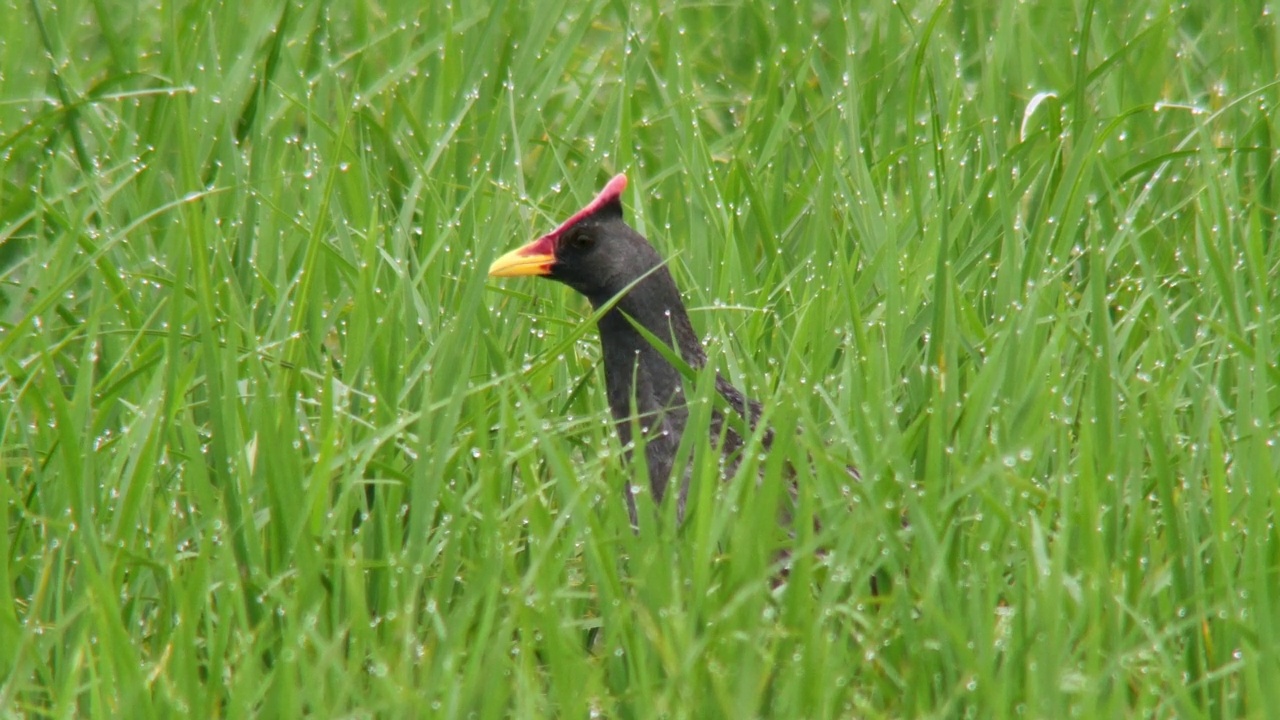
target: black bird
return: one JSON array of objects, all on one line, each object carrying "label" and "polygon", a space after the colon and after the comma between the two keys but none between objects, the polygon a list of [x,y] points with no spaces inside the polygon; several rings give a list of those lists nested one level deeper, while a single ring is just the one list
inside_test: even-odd
[{"label": "black bird", "polygon": [[[637,323],[676,351],[686,364],[696,369],[705,366],[707,358],[673,280],[658,253],[644,237],[624,222],[621,195],[628,181],[623,173],[613,177],[595,199],[550,233],[495,260],[488,273],[492,276],[540,276],[559,281],[582,293],[597,310],[625,292],[598,321],[607,388],[607,400],[624,448],[631,447],[633,419],[645,435],[645,457],[653,499],[661,503],[669,485],[676,455],[688,418],[681,373],[632,324]],[[724,456],[726,475],[735,471],[744,440],[719,411],[712,411],[711,440]],[[761,407],[717,374],[716,390],[753,432],[760,417]],[[626,484],[625,498],[633,527],[639,524],[630,483]],[[682,518],[687,495],[687,475],[683,470],[676,514]],[[772,432],[766,428],[762,443],[767,447],[772,442]]]}]

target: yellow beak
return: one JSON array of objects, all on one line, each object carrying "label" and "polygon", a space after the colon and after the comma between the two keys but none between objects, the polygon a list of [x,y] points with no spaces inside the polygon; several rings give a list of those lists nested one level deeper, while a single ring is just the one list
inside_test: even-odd
[{"label": "yellow beak", "polygon": [[555,256],[546,251],[546,243],[541,239],[507,253],[493,262],[489,270],[489,275],[497,277],[535,276],[545,276],[550,274],[551,268],[555,261]]}]

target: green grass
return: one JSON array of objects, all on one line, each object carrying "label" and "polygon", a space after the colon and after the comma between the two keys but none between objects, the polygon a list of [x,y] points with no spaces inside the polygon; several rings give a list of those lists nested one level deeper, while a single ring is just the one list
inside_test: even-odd
[{"label": "green grass", "polygon": [[[1131,1],[765,4],[332,2],[297,5],[6,1],[0,43],[0,518],[0,714],[11,717],[481,716],[730,717],[1274,717],[1280,714],[1280,341],[1280,179],[1276,175],[1280,24],[1266,3]],[[576,211],[614,171],[628,172],[627,215],[667,257],[716,366],[764,399],[779,442],[722,486],[710,452],[698,452],[688,520],[643,500],[644,532],[631,533],[619,490],[627,477],[603,398],[598,348],[585,301],[553,282],[487,279],[488,262]],[[788,457],[801,469],[802,504],[825,522],[790,539],[774,529],[779,482],[754,487],[758,468],[775,481]],[[794,545],[797,565],[786,588],[771,590],[776,550]],[[848,461],[864,471],[861,484],[840,473]]]}]

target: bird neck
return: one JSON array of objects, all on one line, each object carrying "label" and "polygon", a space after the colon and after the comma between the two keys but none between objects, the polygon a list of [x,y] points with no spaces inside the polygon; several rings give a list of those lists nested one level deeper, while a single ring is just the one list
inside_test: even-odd
[{"label": "bird neck", "polygon": [[[655,499],[661,502],[671,475],[672,467],[688,416],[681,374],[636,328],[637,324],[676,351],[685,362],[695,368],[705,365],[706,357],[669,274],[663,269],[654,287],[646,287],[646,279],[600,318],[598,325],[601,339],[608,402],[624,447],[630,448],[634,427],[645,437],[645,454],[651,490]],[[633,525],[636,521],[634,503],[629,500]]]},{"label": "bird neck", "polygon": [[[632,392],[640,412],[662,410],[681,390],[681,374],[636,328],[637,324],[678,352],[684,362],[697,369],[706,364],[706,356],[670,274],[665,268],[659,268],[620,299],[598,322],[610,402],[616,417],[620,411],[628,415]],[[598,307],[607,302],[609,298],[594,304]]]}]

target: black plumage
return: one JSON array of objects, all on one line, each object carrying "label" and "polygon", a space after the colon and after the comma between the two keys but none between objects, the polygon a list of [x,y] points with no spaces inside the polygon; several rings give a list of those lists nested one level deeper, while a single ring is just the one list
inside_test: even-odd
[{"label": "black plumage", "polygon": [[[708,361],[673,279],[658,253],[644,237],[624,222],[621,195],[627,184],[625,175],[614,176],[592,202],[550,233],[497,259],[490,268],[490,276],[542,276],[565,283],[587,297],[595,309],[603,307],[625,292],[598,322],[606,380],[608,403],[624,448],[632,445],[633,419],[643,432],[650,489],[656,501],[662,502],[673,475],[673,466],[688,417],[682,375],[633,325],[633,321],[677,351],[683,362],[694,368],[704,367]],[[712,443],[723,453],[726,476],[736,470],[744,440],[724,416],[716,409],[711,418]],[[760,417],[761,407],[717,374],[716,391],[753,431]],[[687,473],[682,470],[677,513],[682,518],[687,495]],[[638,524],[636,508],[629,482],[625,494],[632,525]],[[763,442],[766,447],[772,442],[771,431],[766,429]]]}]

